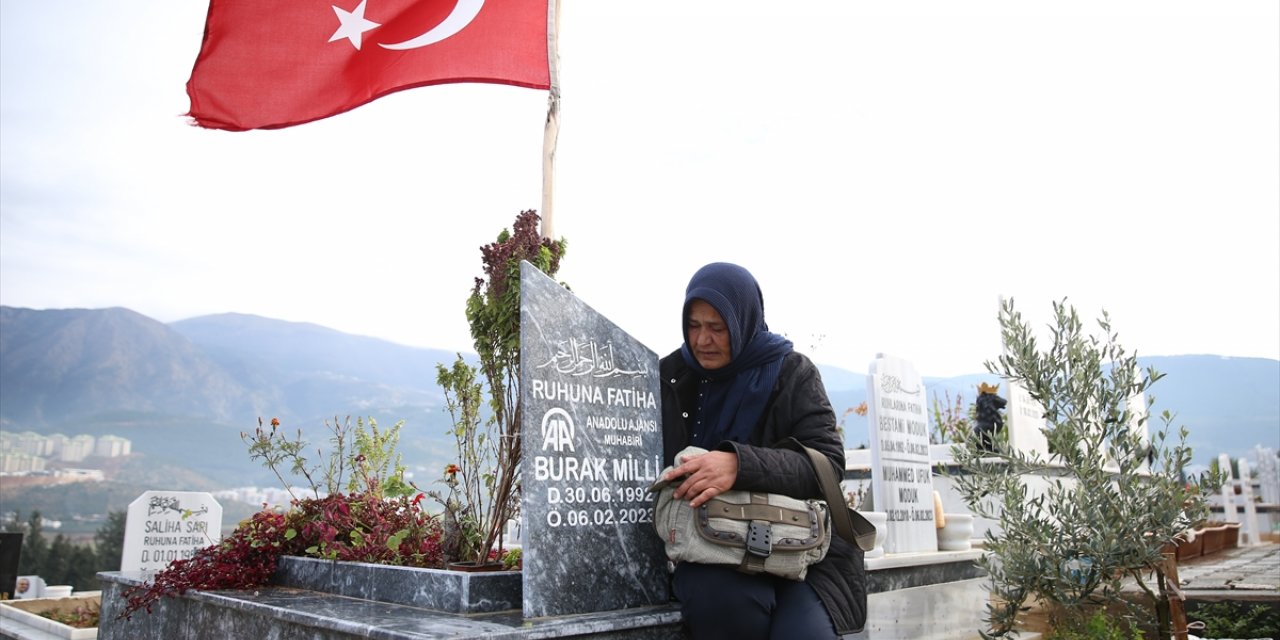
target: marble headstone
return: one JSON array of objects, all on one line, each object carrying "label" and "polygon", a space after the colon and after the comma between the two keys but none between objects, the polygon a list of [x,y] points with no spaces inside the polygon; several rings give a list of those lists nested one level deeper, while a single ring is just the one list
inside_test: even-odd
[{"label": "marble headstone", "polygon": [[121,564],[121,571],[154,571],[163,569],[174,560],[191,558],[199,549],[218,543],[221,537],[222,506],[208,492],[164,491],[153,490],[145,492],[128,506]]},{"label": "marble headstone", "polygon": [[[1144,448],[1150,444],[1149,421],[1149,412],[1145,395],[1139,392],[1127,399],[1127,406],[1130,416],[1129,427],[1132,433],[1137,434]],[[1148,459],[1144,457],[1139,467],[1140,473],[1148,473],[1150,469]]]},{"label": "marble headstone", "polygon": [[19,578],[18,573],[23,536],[21,532],[1,532],[0,537],[0,599],[11,599],[23,597],[17,587]]},{"label": "marble headstone", "polygon": [[937,532],[935,521],[926,396],[922,378],[909,361],[881,354],[872,363],[867,381],[868,413],[871,446],[873,499],[875,508],[888,514],[887,532],[884,547],[886,553],[937,552]]},{"label": "marble headstone", "polygon": [[1239,471],[1241,491],[1240,496],[1244,512],[1244,517],[1240,533],[1244,544],[1249,545],[1259,544],[1261,541],[1259,527],[1259,518],[1253,498],[1252,483],[1252,476],[1247,458],[1241,457],[1237,462]]},{"label": "marble headstone", "polygon": [[1222,485],[1221,491],[1224,513],[1223,517],[1225,522],[1240,522],[1236,509],[1236,500],[1235,493],[1236,479],[1233,474],[1230,458],[1227,453],[1220,453],[1218,457],[1219,469],[1224,474],[1225,480]]},{"label": "marble headstone", "polygon": [[1043,406],[1032,397],[1023,385],[1013,380],[1007,380],[1009,397],[1006,414],[1009,442],[1009,446],[1028,455],[1037,453],[1043,461],[1048,458],[1048,446],[1044,431],[1046,425]]},{"label": "marble headstone", "polygon": [[25,575],[17,577],[17,583],[13,597],[15,599],[30,599],[43,598],[46,585],[45,579],[38,575]]},{"label": "marble headstone", "polygon": [[1275,450],[1259,445],[1255,445],[1255,457],[1257,461],[1257,471],[1259,482],[1261,499],[1263,504],[1280,504],[1280,470]]},{"label": "marble headstone", "polygon": [[[1142,392],[1138,392],[1129,397],[1124,406],[1129,412],[1129,432],[1138,436],[1138,442],[1142,443],[1145,450],[1151,442],[1151,412],[1147,407],[1147,396]],[[1144,474],[1152,470],[1145,456],[1137,469]],[[1134,364],[1133,369],[1134,378],[1141,380],[1143,375],[1142,367]],[[1108,457],[1108,462],[1115,463]]]},{"label": "marble headstone", "polygon": [[647,490],[661,471],[662,439],[657,355],[526,261],[521,266],[521,356],[520,395],[522,403],[523,614],[529,618],[585,613],[662,604],[669,601],[665,551],[653,525],[652,496]]}]

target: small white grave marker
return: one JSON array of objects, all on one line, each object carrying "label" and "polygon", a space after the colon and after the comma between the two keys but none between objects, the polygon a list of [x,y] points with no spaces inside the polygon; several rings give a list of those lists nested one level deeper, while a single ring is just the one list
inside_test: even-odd
[{"label": "small white grave marker", "polygon": [[1255,457],[1257,461],[1257,472],[1259,477],[1260,491],[1262,503],[1271,505],[1280,504],[1280,467],[1274,450],[1260,445],[1255,445]]},{"label": "small white grave marker", "polygon": [[1243,544],[1247,546],[1261,543],[1258,514],[1253,500],[1252,481],[1249,464],[1246,458],[1242,457],[1238,461],[1239,479],[1241,490],[1240,498],[1244,509],[1244,519],[1242,524]]},{"label": "small white grave marker", "polygon": [[[1149,449],[1151,442],[1149,427],[1149,411],[1144,393],[1139,392],[1128,398],[1127,405],[1130,415],[1129,427],[1131,432],[1137,434],[1145,452]],[[1139,473],[1146,474],[1150,473],[1149,458],[1147,454],[1143,453],[1143,459],[1139,468]],[[1141,375],[1140,369],[1136,374]]]},{"label": "small white grave marker", "polygon": [[208,492],[147,491],[131,503],[128,509],[121,565],[121,571],[154,571],[163,569],[174,560],[191,558],[197,550],[219,542],[221,535],[222,507]]},{"label": "small white grave marker", "polygon": [[1043,432],[1046,425],[1043,406],[1032,398],[1029,392],[1019,383],[1013,380],[1007,380],[1009,397],[1006,418],[1010,447],[1029,455],[1036,452],[1042,460],[1047,460],[1049,454],[1047,440]]},{"label": "small white grave marker", "polygon": [[46,585],[44,579],[37,575],[27,575],[18,577],[14,595],[14,599],[32,599],[44,597],[44,593]]},{"label": "small white grave marker", "polygon": [[1226,453],[1220,453],[1218,459],[1219,465],[1219,469],[1226,479],[1223,483],[1221,488],[1225,522],[1229,522],[1238,523],[1240,520],[1235,507],[1235,478],[1232,471],[1232,467],[1229,455]]}]

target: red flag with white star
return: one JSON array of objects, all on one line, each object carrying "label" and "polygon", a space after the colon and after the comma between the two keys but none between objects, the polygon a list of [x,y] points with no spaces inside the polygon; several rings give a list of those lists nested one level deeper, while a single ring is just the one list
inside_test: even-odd
[{"label": "red flag with white star", "polygon": [[550,88],[548,41],[548,0],[211,0],[201,49],[186,87],[192,104],[188,115],[201,127],[237,131],[289,127],[344,112],[395,91],[434,84],[465,82],[494,83],[541,89]]}]

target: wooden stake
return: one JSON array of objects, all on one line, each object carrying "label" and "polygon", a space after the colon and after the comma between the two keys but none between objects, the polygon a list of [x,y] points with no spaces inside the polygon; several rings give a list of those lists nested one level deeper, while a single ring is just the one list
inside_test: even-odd
[{"label": "wooden stake", "polygon": [[548,59],[550,86],[548,100],[548,109],[544,131],[542,204],[540,229],[542,237],[546,239],[553,239],[554,160],[558,138],[560,90],[558,72],[559,63],[558,46],[558,38],[560,18],[560,0],[549,0]]},{"label": "wooden stake", "polygon": [[1188,623],[1184,604],[1185,598],[1179,587],[1180,581],[1178,577],[1176,555],[1166,553],[1164,557],[1164,574],[1166,582],[1166,589],[1169,595],[1170,622],[1173,640],[1188,640]]}]

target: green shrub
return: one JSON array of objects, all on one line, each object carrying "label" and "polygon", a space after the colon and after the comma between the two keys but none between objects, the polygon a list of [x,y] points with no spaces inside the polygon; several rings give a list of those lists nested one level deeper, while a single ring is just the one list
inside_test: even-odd
[{"label": "green shrub", "polygon": [[1205,626],[1203,630],[1195,633],[1200,637],[1208,639],[1223,638],[1233,638],[1280,637],[1280,613],[1268,605],[1239,602],[1214,602],[1199,604],[1187,614],[1188,621],[1202,621]]},{"label": "green shrub", "polygon": [[1116,620],[1099,611],[1077,623],[1050,632],[1045,636],[1045,640],[1143,640],[1143,633],[1122,620]]}]

